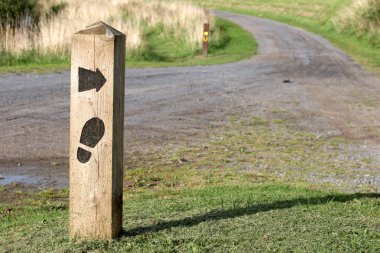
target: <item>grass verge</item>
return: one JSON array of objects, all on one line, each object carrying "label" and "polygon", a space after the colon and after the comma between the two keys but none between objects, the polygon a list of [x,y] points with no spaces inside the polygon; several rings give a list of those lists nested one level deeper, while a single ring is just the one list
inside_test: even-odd
[{"label": "grass verge", "polygon": [[68,237],[68,190],[56,191],[50,190],[34,193],[15,188],[5,187],[0,189],[0,199],[5,200],[0,205],[0,251],[11,252],[215,252],[377,252],[380,248],[380,196],[371,184],[358,186],[353,189],[343,185],[344,179],[354,179],[355,175],[376,173],[379,164],[369,158],[355,158],[351,154],[342,152],[341,147],[349,144],[345,140],[337,138],[322,138],[306,132],[290,130],[289,123],[274,112],[273,117],[266,119],[257,117],[243,118],[234,115],[226,129],[215,136],[210,136],[210,141],[203,144],[169,147],[165,150],[129,154],[125,174],[124,215],[123,226],[125,230],[120,238],[111,243],[95,242],[70,243]]},{"label": "grass verge", "polygon": [[355,59],[355,60],[369,69],[373,71],[379,71],[380,67],[380,56],[379,49],[372,46],[367,40],[359,38],[355,35],[351,33],[344,33],[346,32],[338,33],[333,25],[328,23],[322,26],[319,22],[290,16],[284,16],[271,13],[265,13],[253,11],[249,11],[233,10],[236,12],[246,14],[253,15],[270,19],[274,20],[294,26],[299,27],[317,34],[321,35],[327,39],[339,48],[340,48]]},{"label": "grass verge", "polygon": [[0,227],[0,249],[4,252],[287,252],[291,251],[302,252],[379,252],[380,195],[368,193],[344,194],[317,190],[307,186],[276,183],[264,183],[266,184],[213,186],[191,189],[149,190],[127,193],[124,199],[124,234],[112,243],[98,242],[89,242],[70,244],[68,237],[68,204],[56,203],[45,197],[45,202],[11,209],[1,204],[0,209],[1,216]]},{"label": "grass verge", "polygon": [[[224,19],[216,18],[216,29],[220,30],[220,38],[217,44],[210,40],[209,58],[203,58],[200,51],[193,52],[182,45],[183,42],[180,42],[171,37],[164,37],[160,36],[159,28],[150,32],[147,36],[147,51],[142,55],[127,55],[126,66],[131,68],[152,67],[186,66],[197,65],[219,64],[237,61],[253,56],[256,52],[257,44],[251,34],[237,25]],[[0,73],[15,72],[45,72],[69,69],[69,58],[65,57],[40,57],[32,52],[21,56],[18,61],[13,61],[11,65],[7,66],[0,66]]]},{"label": "grass verge", "polygon": [[317,34],[321,35],[330,41],[336,46],[342,49],[351,56],[358,62],[373,71],[379,71],[380,67],[380,55],[379,50],[376,46],[372,45],[369,37],[363,36],[358,36],[354,33],[349,31],[342,32],[338,32],[332,21],[339,11],[348,6],[352,2],[349,0],[343,0],[321,1],[317,0],[307,1],[303,0],[289,1],[270,1],[256,0],[252,1],[242,0],[233,1],[233,3],[215,0],[200,1],[196,0],[191,0],[207,8],[216,9],[261,17],[274,20],[294,26],[299,27]]}]

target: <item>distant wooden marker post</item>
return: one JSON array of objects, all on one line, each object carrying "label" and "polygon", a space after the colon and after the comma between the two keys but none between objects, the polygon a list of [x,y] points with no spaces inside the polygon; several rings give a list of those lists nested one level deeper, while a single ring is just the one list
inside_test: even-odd
[{"label": "distant wooden marker post", "polygon": [[122,228],[123,151],[124,107],[125,69],[125,35],[103,22],[98,22],[76,33],[73,37],[71,75],[70,144],[70,238],[89,240],[97,239],[108,240],[118,236]]},{"label": "distant wooden marker post", "polygon": [[206,57],[208,56],[209,42],[209,23],[204,23],[203,36],[203,56]]}]

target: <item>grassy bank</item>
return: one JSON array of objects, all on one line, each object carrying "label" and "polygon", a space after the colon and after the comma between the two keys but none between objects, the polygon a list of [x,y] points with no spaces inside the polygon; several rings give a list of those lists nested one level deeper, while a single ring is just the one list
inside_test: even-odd
[{"label": "grassy bank", "polygon": [[251,15],[272,19],[308,30],[314,33],[319,34],[330,40],[333,44],[342,49],[360,63],[374,70],[378,70],[380,66],[380,57],[378,40],[379,35],[373,35],[367,33],[359,34],[352,28],[344,29],[340,29],[336,25],[338,16],[344,14],[346,8],[350,6],[353,0],[335,0],[327,1],[313,0],[309,1],[303,0],[288,1],[286,0],[276,1],[252,0],[254,1],[240,0],[228,1],[210,0],[202,1],[194,0],[192,1],[199,4],[206,8],[217,9]]},{"label": "grassy bank", "polygon": [[346,140],[335,138],[323,138],[310,133],[288,129],[290,124],[274,111],[273,117],[266,119],[255,117],[232,117],[227,127],[204,143],[179,146],[168,146],[166,150],[135,152],[126,158],[124,205],[123,235],[112,243],[97,242],[70,244],[68,237],[68,190],[54,191],[30,192],[16,185],[0,188],[0,251],[35,252],[240,252],[378,252],[380,248],[380,196],[371,182],[354,183],[355,176],[376,175],[379,164],[369,157],[354,156],[341,147],[350,144]]},{"label": "grassy bank", "polygon": [[[146,46],[148,47],[143,54],[136,54],[127,52],[126,67],[157,67],[180,66],[197,65],[218,64],[237,61],[253,56],[256,52],[257,44],[251,34],[235,24],[223,19],[217,18],[215,22],[215,30],[218,30],[219,39],[210,41],[209,58],[202,58],[200,49],[194,50],[183,46],[183,42],[177,40],[173,37],[169,36],[164,37],[160,36],[160,28],[152,29],[147,36]],[[19,56],[17,59],[11,57],[6,61],[10,64],[0,65],[0,73],[13,72],[22,72],[27,71],[42,72],[60,70],[69,68],[69,59],[66,55],[61,57],[55,56],[41,56],[36,53],[29,52]]]},{"label": "grassy bank", "polygon": [[219,64],[237,61],[253,56],[256,52],[257,46],[256,42],[250,33],[243,29],[239,26],[227,20],[216,17],[215,30],[218,30],[218,40],[210,41],[209,50],[209,56],[204,58],[200,49],[195,51],[184,48],[182,44],[171,37],[163,38],[160,37],[158,32],[149,33],[147,45],[149,45],[148,55],[141,57],[127,56],[127,66],[132,67],[148,67],[179,66],[200,65]]}]

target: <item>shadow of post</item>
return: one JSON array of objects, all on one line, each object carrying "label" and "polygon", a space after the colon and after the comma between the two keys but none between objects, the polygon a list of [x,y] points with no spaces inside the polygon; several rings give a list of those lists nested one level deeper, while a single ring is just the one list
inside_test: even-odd
[{"label": "shadow of post", "polygon": [[190,227],[206,221],[214,221],[248,215],[275,210],[280,210],[302,205],[321,205],[332,202],[345,203],[355,199],[370,198],[380,198],[380,193],[358,193],[354,194],[348,194],[328,195],[324,197],[302,198],[298,198],[256,205],[249,206],[242,208],[223,210],[215,210],[207,213],[181,219],[177,220],[161,222],[152,226],[140,227],[129,230],[124,230],[121,237],[130,236],[128,237],[135,236],[146,233],[156,232],[174,227]]}]

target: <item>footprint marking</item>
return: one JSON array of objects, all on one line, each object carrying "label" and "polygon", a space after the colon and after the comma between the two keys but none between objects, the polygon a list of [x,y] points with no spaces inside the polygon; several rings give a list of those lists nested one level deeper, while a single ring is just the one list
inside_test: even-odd
[{"label": "footprint marking", "polygon": [[[80,143],[88,147],[93,148],[97,145],[104,135],[105,131],[105,129],[104,122],[100,119],[96,117],[94,117],[86,122],[82,130],[81,136],[80,139]],[[82,163],[87,163],[90,159],[92,155],[92,153],[80,147],[78,147],[77,154],[77,159]]]}]

